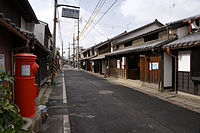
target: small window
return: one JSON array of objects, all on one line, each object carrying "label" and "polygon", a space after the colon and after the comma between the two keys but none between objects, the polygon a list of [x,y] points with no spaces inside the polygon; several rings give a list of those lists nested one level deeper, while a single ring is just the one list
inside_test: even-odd
[{"label": "small window", "polygon": [[132,42],[128,42],[124,44],[124,47],[127,47],[132,45]]},{"label": "small window", "polygon": [[178,53],[178,71],[190,72],[190,51],[182,51]]},{"label": "small window", "polygon": [[146,42],[158,39],[158,33],[155,33],[144,37],[144,42]]}]

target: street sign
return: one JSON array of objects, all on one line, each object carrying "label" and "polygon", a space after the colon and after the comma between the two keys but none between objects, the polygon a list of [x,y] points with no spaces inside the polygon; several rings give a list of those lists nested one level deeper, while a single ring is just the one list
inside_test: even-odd
[{"label": "street sign", "polygon": [[75,19],[79,19],[79,10],[75,9],[66,8],[62,8],[62,17],[71,18]]}]

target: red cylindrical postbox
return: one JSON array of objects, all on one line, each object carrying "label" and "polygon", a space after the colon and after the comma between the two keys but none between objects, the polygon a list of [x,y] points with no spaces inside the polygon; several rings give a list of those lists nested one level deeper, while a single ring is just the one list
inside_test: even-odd
[{"label": "red cylindrical postbox", "polygon": [[37,97],[37,84],[35,84],[35,76],[39,67],[35,60],[38,57],[34,55],[27,53],[22,53],[14,55],[16,61],[15,70],[15,102],[18,106],[20,109],[20,115],[24,117],[28,117],[30,118],[34,116],[35,116],[35,102],[34,98]]}]

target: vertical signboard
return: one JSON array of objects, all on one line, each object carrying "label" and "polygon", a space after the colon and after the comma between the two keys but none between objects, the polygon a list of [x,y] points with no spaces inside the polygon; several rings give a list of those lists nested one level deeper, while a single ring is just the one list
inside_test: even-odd
[{"label": "vertical signboard", "polygon": [[0,54],[0,73],[3,72],[5,72],[5,55],[4,54]]},{"label": "vertical signboard", "polygon": [[126,57],[122,57],[122,69],[125,69],[126,61]]},{"label": "vertical signboard", "polygon": [[117,67],[119,70],[120,66],[120,60],[117,60]]}]

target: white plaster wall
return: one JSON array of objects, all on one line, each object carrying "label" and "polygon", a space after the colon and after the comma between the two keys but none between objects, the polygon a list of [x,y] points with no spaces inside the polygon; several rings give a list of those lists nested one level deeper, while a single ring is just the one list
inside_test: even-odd
[{"label": "white plaster wall", "polygon": [[43,45],[44,45],[45,29],[45,25],[41,23],[40,24],[36,24],[34,29],[34,33],[39,42]]},{"label": "white plaster wall", "polygon": [[102,73],[107,72],[107,64],[106,66],[105,61],[102,61]]},{"label": "white plaster wall", "polygon": [[166,53],[168,52],[165,52],[164,55],[164,87],[171,87],[172,85],[172,57],[171,56]]},{"label": "white plaster wall", "polygon": [[179,38],[181,38],[187,36],[189,33],[189,26],[185,26],[185,27],[178,28],[177,30],[177,34]]},{"label": "white plaster wall", "polygon": [[34,32],[35,23],[34,22],[30,23],[27,23],[22,17],[21,19],[21,29],[24,30],[32,32]]},{"label": "white plaster wall", "polygon": [[26,23],[22,17],[21,20],[21,29],[26,30]]}]

